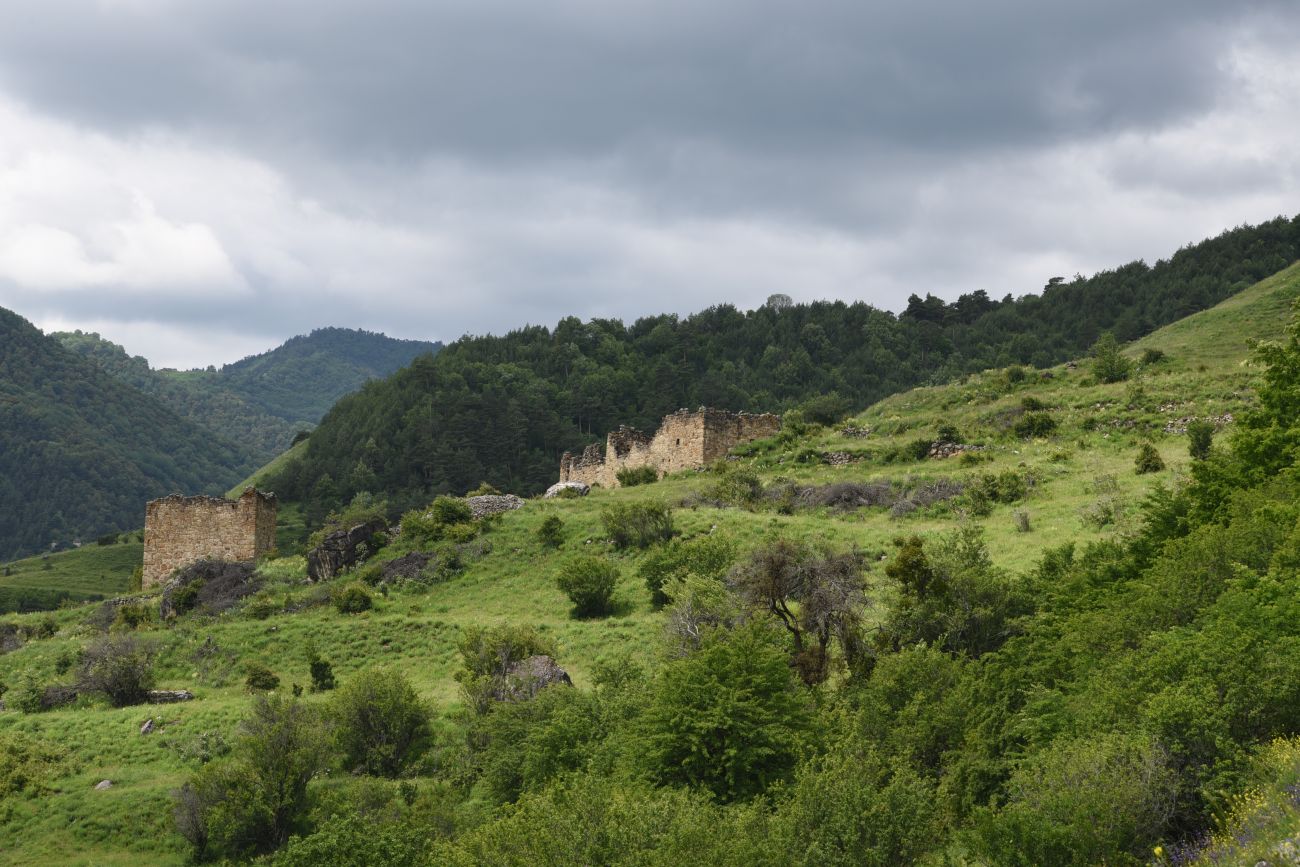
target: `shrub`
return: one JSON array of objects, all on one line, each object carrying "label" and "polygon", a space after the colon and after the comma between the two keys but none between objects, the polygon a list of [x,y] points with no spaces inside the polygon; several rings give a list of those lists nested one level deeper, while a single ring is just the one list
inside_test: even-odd
[{"label": "shrub", "polygon": [[709,579],[720,580],[736,558],[736,546],[729,540],[719,535],[711,535],[684,542],[674,541],[667,546],[646,556],[638,569],[638,575],[644,582],[651,595],[653,604],[658,607],[671,601],[663,588],[670,580],[690,574]]},{"label": "shrub", "polygon": [[662,502],[614,504],[602,510],[601,520],[608,537],[618,549],[637,548],[646,548],[656,543],[667,541],[675,535],[671,509]]},{"label": "shrub", "polygon": [[574,606],[573,612],[576,617],[597,617],[608,613],[619,572],[616,566],[603,558],[596,556],[582,556],[569,561],[563,566],[557,579],[558,588],[566,594]]},{"label": "shrub", "polygon": [[467,497],[494,495],[500,495],[501,491],[494,486],[484,480],[478,487],[466,494]]},{"label": "shrub", "polygon": [[312,681],[312,692],[320,692],[332,690],[337,686],[331,663],[320,656],[314,643],[309,642],[306,648],[306,656]]},{"label": "shrub", "polygon": [[174,817],[178,831],[190,842],[196,860],[225,857],[241,859],[282,846],[306,810],[308,781],[323,767],[327,754],[323,727],[316,711],[292,698],[281,696],[258,696],[254,701],[252,713],[241,725],[241,735],[231,758],[206,764],[174,795]]},{"label": "shrub", "polygon": [[0,805],[12,795],[40,793],[46,790],[46,781],[60,776],[64,762],[64,754],[43,741],[17,731],[0,732]]},{"label": "shrub", "polygon": [[245,667],[246,672],[245,685],[249,690],[264,691],[271,691],[277,689],[280,684],[280,678],[271,669],[261,662],[250,662]]},{"label": "shrub", "polygon": [[144,703],[153,684],[153,654],[151,646],[130,635],[119,635],[97,640],[83,651],[78,673],[77,687],[81,692],[103,695],[115,708]]},{"label": "shrub", "polygon": [[1132,362],[1121,354],[1118,343],[1112,333],[1106,331],[1091,348],[1093,358],[1092,371],[1098,382],[1109,384],[1125,381],[1129,378],[1132,368]]},{"label": "shrub", "polygon": [[467,627],[457,645],[463,664],[454,677],[460,683],[469,704],[477,713],[484,713],[490,708],[494,690],[513,664],[531,656],[540,655],[555,655],[553,644],[531,627],[503,624],[495,627]]},{"label": "shrub", "polygon": [[769,785],[788,776],[810,731],[809,705],[793,677],[786,653],[766,628],[756,624],[733,632],[711,632],[695,653],[667,663],[656,680],[644,718],[645,746],[642,755],[646,772],[661,784],[700,786],[724,802],[748,799],[765,791]]},{"label": "shrub", "polygon": [[1021,408],[1027,412],[1034,412],[1045,411],[1048,409],[1048,405],[1035,397],[1027,395],[1023,397],[1020,403]]},{"label": "shrub", "polygon": [[1026,370],[1021,365],[1012,365],[1005,369],[1004,373],[1008,385],[1014,385],[1024,381],[1027,376]]},{"label": "shrub", "polygon": [[449,496],[439,496],[427,507],[409,511],[401,517],[401,536],[403,540],[419,545],[440,541],[455,533],[462,536],[468,532],[470,539],[478,532],[474,527],[472,511],[463,499]]},{"label": "shrub", "polygon": [[1013,519],[1017,532],[1024,533],[1031,532],[1031,525],[1030,516],[1028,512],[1024,510],[1016,510],[1013,514]]},{"label": "shrub", "polygon": [[4,692],[6,706],[28,714],[41,712],[46,709],[44,702],[45,687],[34,673],[29,672],[21,676],[16,685]]},{"label": "shrub", "polygon": [[1044,411],[1027,412],[1013,424],[1013,433],[1018,437],[1024,439],[1046,437],[1053,433],[1057,427],[1056,419],[1049,413]]},{"label": "shrub", "polygon": [[659,473],[656,467],[649,465],[645,465],[638,467],[621,469],[615,474],[620,486],[629,487],[655,483],[659,480]]},{"label": "shrub", "polygon": [[380,669],[358,673],[336,692],[330,707],[330,715],[335,724],[335,738],[347,770],[392,778],[401,774],[426,746],[430,731],[430,708],[420,698],[404,675],[398,672]]},{"label": "shrub", "polygon": [[99,537],[96,541],[97,546],[109,546],[117,543],[118,539],[118,535],[114,533],[115,534],[109,534]]},{"label": "shrub", "polygon": [[1028,485],[1024,476],[1015,470],[1007,470],[997,474],[983,474],[976,485],[987,497],[991,502],[1006,504],[1014,503],[1023,499],[1028,494]]},{"label": "shrub", "polygon": [[927,458],[933,445],[933,441],[927,438],[919,438],[913,440],[904,447],[903,453],[905,459],[916,460],[923,460]]},{"label": "shrub", "polygon": [[1159,453],[1153,444],[1148,442],[1141,445],[1135,460],[1135,469],[1137,474],[1146,474],[1165,470],[1165,464]]},{"label": "shrub", "polygon": [[1167,358],[1166,353],[1159,349],[1153,348],[1145,348],[1141,356],[1140,361],[1142,365],[1153,365],[1162,362]]},{"label": "shrub", "polygon": [[958,444],[964,441],[959,429],[954,424],[941,424],[937,430],[937,441],[942,443],[953,444]]},{"label": "shrub", "polygon": [[373,607],[373,599],[362,583],[350,583],[339,588],[331,595],[334,606],[339,613],[348,614],[363,612]]},{"label": "shrub", "polygon": [[1201,420],[1194,420],[1187,425],[1187,433],[1189,440],[1189,454],[1193,460],[1203,461],[1208,458],[1212,447],[1214,432],[1214,426],[1212,422]]},{"label": "shrub", "polygon": [[536,533],[536,537],[540,544],[547,548],[556,549],[562,547],[564,540],[564,523],[558,515],[549,515],[543,521]]},{"label": "shrub", "polygon": [[114,621],[110,629],[114,631],[133,631],[143,626],[148,626],[154,622],[154,613],[151,606],[144,604],[126,604],[118,606]]},{"label": "shrub", "polygon": [[346,507],[339,511],[331,512],[324,520],[321,526],[309,536],[307,543],[308,550],[320,545],[326,535],[339,530],[347,530],[358,525],[373,522],[386,526],[388,506],[387,501],[377,500],[369,492],[359,492]]},{"label": "shrub", "polygon": [[727,504],[745,508],[754,506],[761,498],[763,493],[763,486],[757,475],[751,472],[725,468],[721,478],[712,486],[709,494],[715,499]]}]

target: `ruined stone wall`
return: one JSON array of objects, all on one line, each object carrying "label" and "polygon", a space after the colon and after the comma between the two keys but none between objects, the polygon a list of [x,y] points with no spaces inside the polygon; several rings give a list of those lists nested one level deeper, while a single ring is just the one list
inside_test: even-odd
[{"label": "ruined stone wall", "polygon": [[683,409],[666,416],[657,432],[651,437],[625,426],[609,434],[604,454],[596,444],[588,446],[579,458],[567,453],[561,459],[560,481],[578,481],[610,487],[618,487],[617,474],[620,470],[652,465],[662,474],[703,467],[724,456],[735,446],[759,438],[773,435],[780,430],[781,422],[778,416],[767,414],[755,415],[702,408],[694,412]]},{"label": "ruined stone wall", "polygon": [[264,494],[248,487],[238,500],[201,496],[188,497],[174,495],[149,502],[146,507],[142,585],[147,588],[165,581],[175,569],[203,559],[220,559],[236,561],[254,560],[275,548],[275,536],[277,504],[274,494]]}]

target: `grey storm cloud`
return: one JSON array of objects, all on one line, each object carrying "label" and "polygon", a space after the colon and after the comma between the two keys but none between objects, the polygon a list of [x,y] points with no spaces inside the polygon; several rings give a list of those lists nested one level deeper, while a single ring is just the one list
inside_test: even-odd
[{"label": "grey storm cloud", "polygon": [[1046,277],[1156,255],[1231,225],[1297,210],[1296,89],[1300,74],[1287,42],[1300,31],[1300,11],[1290,2],[910,2],[663,0],[256,2],[250,0],[18,0],[0,32],[0,302],[49,327],[123,328],[151,358],[182,364],[226,359],[214,347],[220,335],[242,334],[241,351],[320,324],[359,325],[406,336],[449,338],[574,315],[631,317],[728,301],[747,306],[778,290],[800,297],[861,298],[895,310],[909,291],[1035,291]]}]

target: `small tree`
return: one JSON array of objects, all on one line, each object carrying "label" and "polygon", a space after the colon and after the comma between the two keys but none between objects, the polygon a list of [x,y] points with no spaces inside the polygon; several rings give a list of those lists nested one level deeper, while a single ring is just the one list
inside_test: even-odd
[{"label": "small tree", "polygon": [[101,694],[115,707],[124,707],[142,703],[148,699],[148,693],[154,682],[152,648],[132,635],[118,635],[95,641],[83,652],[79,669],[77,687],[80,692]]},{"label": "small tree", "polygon": [[1165,469],[1164,461],[1152,443],[1147,442],[1142,444],[1135,459],[1135,469],[1137,474],[1143,474],[1159,472]]},{"label": "small tree", "polygon": [[260,691],[271,691],[277,689],[280,684],[280,677],[262,662],[251,662],[246,665],[246,674],[245,685],[249,690]]},{"label": "small tree", "polygon": [[668,506],[660,502],[613,504],[602,511],[601,518],[607,535],[618,549],[645,548],[659,542],[667,541],[675,535],[672,511]]},{"label": "small tree", "polygon": [[308,642],[306,649],[306,655],[312,682],[312,692],[321,692],[333,690],[337,686],[331,663],[321,657],[314,643]]},{"label": "small tree", "polygon": [[430,730],[430,709],[400,672],[382,670],[363,672],[350,680],[336,692],[331,707],[331,716],[336,726],[336,740],[347,768],[379,776],[396,777],[404,771],[426,745]]},{"label": "small tree", "polygon": [[596,617],[606,614],[610,609],[612,596],[619,574],[616,566],[603,558],[596,556],[581,556],[570,561],[563,566],[557,579],[558,588],[567,595],[574,606],[573,612],[576,617]]},{"label": "small tree", "polygon": [[1187,425],[1187,433],[1189,440],[1189,453],[1192,459],[1200,461],[1208,458],[1212,447],[1214,432],[1214,426],[1211,422],[1203,420],[1194,420]]},{"label": "small tree", "polygon": [[545,547],[555,549],[562,547],[564,540],[564,522],[556,515],[549,515],[538,528],[536,535],[539,542]]},{"label": "small tree", "polygon": [[1118,343],[1113,334],[1106,331],[1090,349],[1093,356],[1093,373],[1098,381],[1109,384],[1127,380],[1132,370],[1132,362],[1121,354]]}]

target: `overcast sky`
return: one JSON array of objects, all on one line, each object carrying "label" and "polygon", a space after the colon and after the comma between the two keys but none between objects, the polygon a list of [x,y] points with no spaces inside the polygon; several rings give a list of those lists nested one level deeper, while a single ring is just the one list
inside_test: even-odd
[{"label": "overcast sky", "polygon": [[453,0],[4,0],[0,39],[0,303],[47,329],[93,329],[162,367],[222,364],[322,325],[362,327],[404,337],[445,340],[561,318],[686,313],[724,301],[751,308],[776,291],[801,299],[859,299],[897,311],[911,292],[1027,294],[1052,278],[1156,257],[1232,226],[1300,211],[1300,3],[1283,2],[964,0]]}]

